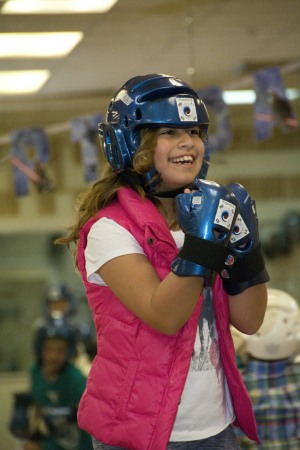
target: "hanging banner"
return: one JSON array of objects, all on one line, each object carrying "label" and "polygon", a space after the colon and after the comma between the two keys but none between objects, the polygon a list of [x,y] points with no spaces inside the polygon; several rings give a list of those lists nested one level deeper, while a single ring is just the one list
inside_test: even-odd
[{"label": "hanging banner", "polygon": [[71,142],[80,142],[81,148],[81,154],[84,171],[84,180],[87,182],[92,182],[97,180],[99,176],[99,148],[98,129],[98,125],[102,120],[102,115],[88,115],[90,116],[85,116],[74,119],[71,124]]},{"label": "hanging banner", "polygon": [[259,141],[269,139],[272,135],[274,126],[279,125],[282,131],[286,132],[298,127],[298,122],[291,103],[287,97],[286,89],[283,81],[279,67],[272,67],[256,72],[254,76],[254,83],[256,95],[256,99],[254,107],[255,138]]},{"label": "hanging banner", "polygon": [[29,180],[33,182],[37,187],[38,191],[42,193],[51,191],[53,187],[46,174],[46,164],[48,163],[50,155],[50,147],[48,137],[42,128],[31,128],[14,131],[11,135],[12,154],[10,160],[13,166],[13,171],[15,191],[16,195],[19,196],[28,195],[29,191]]},{"label": "hanging banner", "polygon": [[214,115],[214,132],[208,134],[208,142],[209,148],[211,152],[218,152],[224,150],[229,147],[232,141],[232,131],[230,118],[230,114],[228,106],[223,99],[223,90],[217,86],[212,86],[198,91],[199,98],[203,100],[209,112],[211,110]]}]

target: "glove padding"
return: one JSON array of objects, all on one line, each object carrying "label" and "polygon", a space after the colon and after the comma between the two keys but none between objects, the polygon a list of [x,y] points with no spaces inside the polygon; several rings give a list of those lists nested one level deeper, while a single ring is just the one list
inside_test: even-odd
[{"label": "glove padding", "polygon": [[195,191],[191,193],[184,193],[176,196],[176,210],[178,223],[185,234],[185,239],[184,244],[178,255],[171,264],[171,268],[174,273],[181,276],[198,276],[210,278],[211,271],[216,271],[220,273],[229,265],[235,263],[231,253],[227,246],[239,209],[239,204],[233,193],[226,187],[211,181],[197,179],[195,182]]},{"label": "glove padding", "polygon": [[223,270],[223,286],[226,292],[231,295],[235,295],[240,293],[252,286],[269,281],[269,276],[266,270],[263,254],[261,248],[259,237],[258,221],[255,202],[249,195],[245,188],[241,185],[237,183],[232,183],[227,186],[239,201],[240,211],[235,222],[228,246],[232,251],[236,260],[235,264],[228,269],[227,273]]}]

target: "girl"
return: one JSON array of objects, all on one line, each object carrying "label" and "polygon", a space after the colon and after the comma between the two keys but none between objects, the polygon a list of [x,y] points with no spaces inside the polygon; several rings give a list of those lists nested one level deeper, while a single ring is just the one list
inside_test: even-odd
[{"label": "girl", "polygon": [[[265,271],[253,272],[239,284],[239,275],[233,284],[234,296],[224,290],[222,278],[217,274],[240,207],[235,195],[228,189],[216,183],[201,181],[206,175],[209,159],[207,139],[208,116],[204,105],[192,88],[177,78],[157,73],[133,78],[118,90],[108,107],[107,120],[99,128],[105,160],[102,177],[81,200],[76,221],[68,236],[57,242],[76,245],[76,262],[83,280],[97,331],[98,349],[79,408],[78,419],[80,426],[92,435],[95,449],[163,450],[168,449],[222,449],[233,450],[239,448],[231,426],[235,420],[250,438],[257,439],[256,428],[250,401],[236,366],[234,349],[229,329],[229,322],[244,333],[253,334],[261,325],[266,305]],[[197,250],[193,257],[193,244],[184,243],[187,235],[193,235]],[[218,209],[220,204],[229,208],[225,215]],[[220,217],[221,226],[213,224],[215,217]],[[177,253],[182,246],[186,250],[184,256]],[[187,211],[187,204],[192,205],[193,212]]]}]

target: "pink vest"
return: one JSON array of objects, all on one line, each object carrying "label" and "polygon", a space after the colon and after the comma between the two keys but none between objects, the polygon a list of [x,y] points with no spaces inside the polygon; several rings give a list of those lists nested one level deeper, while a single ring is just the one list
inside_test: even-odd
[{"label": "pink vest", "polygon": [[[203,299],[202,294],[189,321],[176,334],[171,336],[160,333],[149,327],[127,309],[109,289],[88,282],[86,276],[84,252],[90,227],[101,217],[112,218],[134,235],[162,280],[170,271],[170,265],[177,253],[177,248],[166,223],[163,217],[149,199],[142,200],[136,192],[129,188],[123,188],[118,191],[118,199],[102,210],[86,223],[81,232],[78,253],[79,268],[82,276],[97,332],[98,351],[89,375],[86,389],[80,402],[78,414],[79,426],[104,443],[132,450],[165,450],[170,436],[187,375],[192,354],[199,316]],[[236,364],[235,353],[229,327],[229,315],[227,294],[223,291],[221,279],[217,277],[213,290],[214,306],[222,363],[232,397],[238,424],[251,439],[258,440],[252,406],[240,374]],[[132,283],[136,274],[132,273]]]}]

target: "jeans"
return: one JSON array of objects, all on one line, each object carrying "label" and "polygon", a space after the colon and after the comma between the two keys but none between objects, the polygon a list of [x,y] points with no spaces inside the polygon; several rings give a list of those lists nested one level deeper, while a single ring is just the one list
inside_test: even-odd
[{"label": "jeans", "polygon": [[[178,442],[170,442],[165,450],[240,450],[240,447],[238,443],[233,429],[229,426],[224,430],[220,433],[214,436],[204,439],[196,441]],[[126,449],[119,447],[107,445],[97,441],[93,437],[93,446],[94,450],[126,450]]]}]

